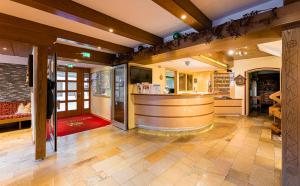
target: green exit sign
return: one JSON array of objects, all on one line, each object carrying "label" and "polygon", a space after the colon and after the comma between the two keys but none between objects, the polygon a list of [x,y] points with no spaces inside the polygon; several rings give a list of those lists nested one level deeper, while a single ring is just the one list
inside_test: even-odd
[{"label": "green exit sign", "polygon": [[69,68],[73,68],[74,66],[74,64],[67,64],[68,69]]},{"label": "green exit sign", "polygon": [[91,54],[87,52],[82,52],[81,55],[82,53],[82,57],[86,58],[90,58],[91,56]]}]

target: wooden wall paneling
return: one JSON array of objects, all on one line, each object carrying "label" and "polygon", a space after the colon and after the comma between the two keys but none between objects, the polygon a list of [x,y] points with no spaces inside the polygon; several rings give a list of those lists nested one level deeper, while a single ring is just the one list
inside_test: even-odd
[{"label": "wooden wall paneling", "polygon": [[282,171],[282,185],[289,186],[299,186],[300,180],[300,124],[300,120],[299,116],[300,112],[300,49],[300,27],[293,29],[283,31],[283,53],[282,76],[282,132],[283,130],[282,151],[283,164]]},{"label": "wooden wall paneling", "polygon": [[36,160],[43,159],[46,157],[46,115],[47,107],[46,109],[47,101],[47,58],[48,60],[47,47],[45,46],[41,46],[41,45],[37,47],[37,60],[34,61],[33,69],[34,71],[34,85],[33,89],[34,95],[34,101],[35,112],[34,116],[35,126],[35,158]]}]

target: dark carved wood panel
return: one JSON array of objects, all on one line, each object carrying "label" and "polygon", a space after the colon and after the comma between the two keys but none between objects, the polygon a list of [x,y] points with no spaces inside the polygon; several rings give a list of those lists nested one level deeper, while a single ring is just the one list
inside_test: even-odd
[{"label": "dark carved wood panel", "polygon": [[299,151],[300,149],[299,145],[300,133],[300,122],[299,118],[300,114],[300,91],[300,78],[299,80],[300,72],[300,56],[299,54],[300,50],[299,46],[300,42],[300,28],[296,28],[298,29],[287,30],[283,32],[283,55],[282,78],[282,114],[283,136],[283,171],[283,186],[300,186],[300,169],[299,165],[300,155]]}]

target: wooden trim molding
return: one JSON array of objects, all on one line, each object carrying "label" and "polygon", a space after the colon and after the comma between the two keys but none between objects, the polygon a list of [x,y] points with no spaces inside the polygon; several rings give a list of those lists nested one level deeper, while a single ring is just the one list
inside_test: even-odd
[{"label": "wooden trim molding", "polygon": [[135,113],[136,116],[152,117],[163,118],[189,118],[198,117],[210,115],[214,114],[214,112],[212,112],[208,113],[199,115],[185,116],[155,116],[151,115],[137,114]]},{"label": "wooden trim molding", "polygon": [[190,106],[194,106],[209,105],[214,104],[214,102],[210,102],[210,103],[197,104],[183,105],[165,105],[151,104],[145,104],[135,103],[135,105],[146,106],[160,106],[164,107],[164,106],[168,107],[172,106],[173,107],[177,107]]},{"label": "wooden trim molding", "polygon": [[[273,71],[278,71],[280,74],[280,68],[268,67],[264,67],[260,68],[255,68],[245,71],[244,76],[247,79],[249,75],[249,73],[260,71],[268,70]],[[249,110],[249,103],[247,103],[247,90],[248,82],[247,80],[244,86],[244,114],[247,115],[248,115],[247,110],[248,108]]]}]

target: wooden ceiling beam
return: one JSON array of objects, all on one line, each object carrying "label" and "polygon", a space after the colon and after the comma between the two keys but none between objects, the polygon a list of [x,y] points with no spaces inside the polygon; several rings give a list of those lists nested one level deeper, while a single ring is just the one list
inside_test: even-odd
[{"label": "wooden ceiling beam", "polygon": [[25,30],[13,27],[7,26],[2,26],[0,23],[0,38],[3,39],[11,40],[21,42],[30,44],[38,46],[49,46],[53,44],[56,40],[56,37],[48,35],[43,35],[38,32]]},{"label": "wooden ceiling beam", "polygon": [[[83,48],[76,47],[68,45],[57,43],[56,43],[51,50],[51,52],[55,52],[59,58],[63,58],[81,61],[93,62],[100,65],[104,65],[111,66],[112,64],[112,58],[115,56],[112,54],[106,53]],[[90,55],[90,57],[83,57],[83,53],[89,53]]]},{"label": "wooden ceiling beam", "polygon": [[[99,46],[103,48],[108,49],[112,51],[121,53],[124,52],[129,52],[133,51],[133,49],[128,47],[116,44],[95,38],[76,33],[53,27],[38,23],[24,19],[12,16],[6,14],[0,13],[0,27],[5,30],[7,27],[16,28],[16,30],[23,30],[29,33],[31,32],[34,33],[40,33],[36,35],[34,35],[30,34],[33,36],[32,40],[36,39],[33,37],[45,36],[49,36],[57,38],[63,38],[69,40],[75,41],[81,43],[87,44],[95,46]],[[14,34],[12,33],[6,33],[9,34]]]},{"label": "wooden ceiling beam", "polygon": [[[300,1],[298,2],[292,3],[276,10],[277,18],[268,24],[261,23],[254,27],[244,28],[247,29],[247,34],[237,38],[234,38],[227,33],[224,33],[224,38],[215,40],[209,43],[204,39],[200,38],[200,40],[193,42],[189,41],[181,43],[180,47],[176,49],[171,49],[156,55],[148,56],[143,56],[141,57],[137,56],[131,61],[135,63],[148,64],[160,63],[159,62],[171,60],[204,54],[211,52],[226,51],[233,48],[239,48],[247,46],[255,45],[268,42],[277,41],[281,39],[281,35],[282,31],[291,26],[300,24],[300,16],[299,12],[300,6]],[[267,15],[273,14],[271,10],[270,11],[256,15],[252,20],[252,22],[258,22],[264,19],[269,16]]]},{"label": "wooden ceiling beam", "polygon": [[214,41],[208,44],[206,43],[198,44],[183,48],[176,50],[174,50],[149,57],[143,58],[134,58],[132,62],[146,65],[151,64],[159,63],[160,62],[184,58],[193,56],[206,55],[209,53],[224,51],[228,51],[230,49],[235,48],[239,48],[244,47],[250,45],[254,45],[268,42],[277,41],[281,39],[281,35],[277,32],[271,31],[266,31],[262,33],[256,34],[249,34],[235,39],[231,38],[231,37]]},{"label": "wooden ceiling beam", "polygon": [[152,45],[161,44],[163,41],[163,39],[155,35],[121,21],[114,18],[92,9],[70,0],[13,0],[13,1],[38,9],[51,13],[55,15],[59,16],[90,26],[107,31],[113,28],[113,33],[144,43]]},{"label": "wooden ceiling beam", "polygon": [[[151,0],[175,16],[180,19],[185,23],[193,28],[198,31],[200,31],[206,28],[208,28],[212,26],[212,22],[206,15],[202,13],[202,11],[197,8],[190,0]],[[184,20],[182,16],[187,16]]]},{"label": "wooden ceiling beam", "polygon": [[292,3],[299,2],[300,0],[284,0],[284,5],[287,5]]},{"label": "wooden ceiling beam", "polygon": [[213,53],[205,54],[194,56],[192,56],[192,58],[199,61],[210,65],[216,67],[220,69],[226,69],[233,66],[233,58],[228,56],[222,52],[215,52]]}]

